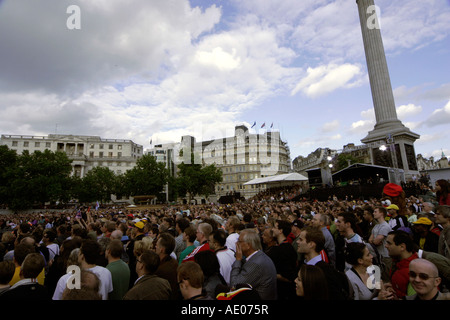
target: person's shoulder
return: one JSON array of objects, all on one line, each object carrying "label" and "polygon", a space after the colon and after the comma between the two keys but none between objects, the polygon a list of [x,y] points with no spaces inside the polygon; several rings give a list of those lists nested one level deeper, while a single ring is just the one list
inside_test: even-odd
[{"label": "person's shoulder", "polygon": [[42,285],[38,283],[34,283],[30,284],[26,284],[13,288],[11,288],[0,295],[0,299],[8,300],[9,299],[16,299],[25,300],[29,299],[42,300],[48,300],[50,299],[47,288]]}]

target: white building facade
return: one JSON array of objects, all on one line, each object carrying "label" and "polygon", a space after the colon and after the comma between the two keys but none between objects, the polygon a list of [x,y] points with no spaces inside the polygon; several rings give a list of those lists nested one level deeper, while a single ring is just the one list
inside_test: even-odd
[{"label": "white building facade", "polygon": [[267,131],[263,133],[250,133],[249,129],[243,125],[235,126],[235,132],[234,136],[205,141],[196,141],[195,137],[189,136],[182,136],[181,142],[157,145],[147,152],[157,157],[157,161],[164,162],[167,168],[172,169],[170,173],[176,177],[176,165],[182,162],[188,163],[191,159],[191,155],[194,154],[194,163],[206,165],[214,164],[223,171],[223,181],[216,185],[216,198],[235,192],[246,198],[256,195],[259,191],[254,185],[243,185],[252,179],[290,172],[291,168],[290,150],[286,142],[281,139],[279,131]]},{"label": "white building facade", "polygon": [[26,149],[30,154],[36,151],[42,151],[49,150],[53,152],[65,152],[72,161],[72,174],[83,178],[88,171],[97,166],[107,167],[116,174],[121,174],[132,168],[136,165],[136,161],[143,155],[143,146],[135,143],[131,140],[115,139],[104,139],[98,136],[67,135],[61,134],[50,134],[46,136],[8,135],[2,135],[0,144],[8,146],[9,149],[14,150],[21,155]]}]

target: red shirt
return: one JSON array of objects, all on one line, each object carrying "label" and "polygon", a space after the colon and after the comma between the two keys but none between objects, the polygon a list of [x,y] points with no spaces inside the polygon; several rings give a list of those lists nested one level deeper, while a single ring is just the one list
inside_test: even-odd
[{"label": "red shirt", "polygon": [[182,262],[192,261],[196,261],[194,259],[194,257],[198,252],[207,251],[212,251],[209,246],[209,243],[207,242],[197,247],[188,255],[184,258]]},{"label": "red shirt", "polygon": [[396,269],[391,276],[391,282],[396,294],[398,298],[402,298],[406,296],[409,282],[409,265],[411,261],[418,258],[418,254],[414,253],[408,259],[403,259],[396,263]]}]

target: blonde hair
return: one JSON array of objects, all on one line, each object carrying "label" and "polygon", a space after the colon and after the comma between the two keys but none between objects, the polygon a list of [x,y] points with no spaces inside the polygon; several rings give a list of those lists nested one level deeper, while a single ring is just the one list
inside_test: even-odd
[{"label": "blonde hair", "polygon": [[135,256],[139,256],[146,251],[151,250],[153,241],[152,240],[151,238],[146,236],[147,237],[143,237],[142,240],[139,240],[135,241],[134,248],[133,252]]}]

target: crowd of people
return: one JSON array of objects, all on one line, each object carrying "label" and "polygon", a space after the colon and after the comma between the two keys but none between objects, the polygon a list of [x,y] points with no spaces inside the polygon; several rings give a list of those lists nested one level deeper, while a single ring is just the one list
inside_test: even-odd
[{"label": "crowd of people", "polygon": [[276,190],[276,194],[283,196],[283,200],[265,193],[248,201],[229,204],[174,205],[140,208],[115,207],[94,209],[86,207],[58,212],[43,212],[0,215],[0,300],[24,299],[73,300],[367,300],[450,300],[450,207],[447,184],[436,189],[438,195],[433,202],[414,196],[407,198],[407,214],[399,214],[398,206],[378,198],[350,200],[332,198],[327,201],[302,200],[294,201],[290,196],[299,190]]}]

